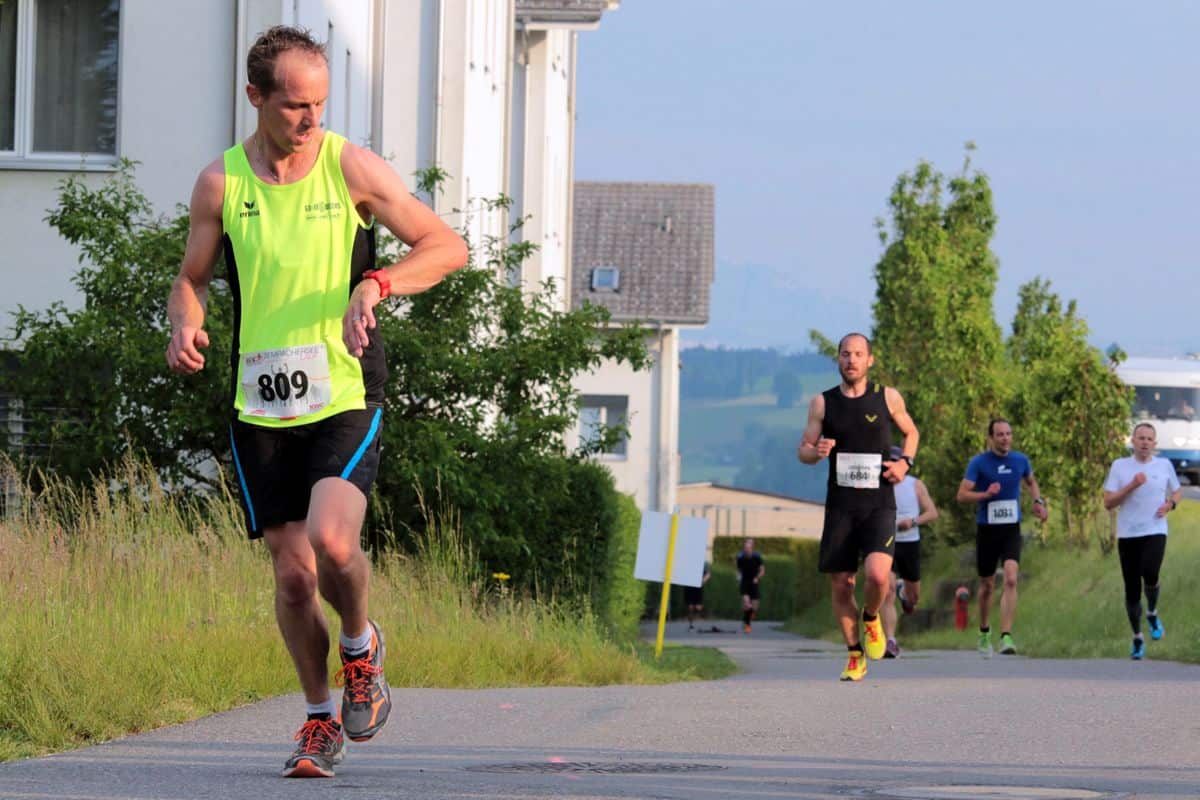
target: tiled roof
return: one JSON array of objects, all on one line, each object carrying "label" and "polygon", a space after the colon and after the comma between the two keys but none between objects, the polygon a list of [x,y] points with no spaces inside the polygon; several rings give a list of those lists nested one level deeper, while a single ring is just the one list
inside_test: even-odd
[{"label": "tiled roof", "polygon": [[[572,308],[590,302],[608,307],[616,321],[644,320],[683,324],[706,324],[709,314],[710,290],[714,275],[714,186],[706,184],[576,182],[574,189],[573,250],[572,259]],[[618,267],[620,284],[617,291],[592,290],[592,272],[597,267]]]},{"label": "tiled roof", "polygon": [[518,20],[536,23],[555,24],[594,24],[599,22],[604,12],[618,8],[619,0],[516,0],[516,16]]}]

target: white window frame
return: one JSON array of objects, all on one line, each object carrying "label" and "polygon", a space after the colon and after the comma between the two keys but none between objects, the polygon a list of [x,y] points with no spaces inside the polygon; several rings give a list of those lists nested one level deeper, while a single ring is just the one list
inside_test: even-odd
[{"label": "white window frame", "polygon": [[[581,444],[586,444],[590,441],[588,435],[591,432],[584,429],[583,414],[585,409],[594,409],[599,411],[598,418],[599,425],[606,428],[622,424],[627,428],[618,445],[623,448],[623,452],[603,451],[593,454],[597,459],[611,461],[624,461],[628,459],[630,435],[628,430],[629,416],[629,395],[584,395],[580,401],[579,415],[577,419],[579,440]],[[624,401],[623,414],[613,421],[610,417],[610,411],[620,410],[620,401]]]},{"label": "white window frame", "polygon": [[120,164],[121,142],[120,108],[121,84],[120,55],[124,50],[124,26],[123,21],[124,3],[120,3],[118,32],[117,127],[114,153],[75,153],[39,152],[31,150],[33,141],[34,61],[36,42],[36,11],[39,0],[17,0],[15,100],[14,106],[14,149],[10,151],[0,150],[0,170],[105,171],[115,171]]}]

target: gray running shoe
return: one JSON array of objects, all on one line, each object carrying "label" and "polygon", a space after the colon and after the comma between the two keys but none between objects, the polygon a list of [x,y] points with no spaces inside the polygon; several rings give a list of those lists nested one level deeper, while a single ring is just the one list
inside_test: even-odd
[{"label": "gray running shoe", "polygon": [[344,687],[342,697],[342,723],[347,737],[354,741],[364,741],[374,736],[386,723],[391,709],[390,688],[385,678],[383,669],[386,653],[384,638],[376,623],[368,621],[373,633],[371,646],[366,656],[355,660],[348,660],[345,652],[339,648],[343,666],[334,679],[337,684]]},{"label": "gray running shoe", "polygon": [[978,651],[986,658],[992,657],[994,651],[992,643],[990,631],[986,633],[979,633],[978,642]]},{"label": "gray running shoe", "polygon": [[334,776],[334,766],[342,761],[345,751],[345,741],[342,728],[336,720],[320,719],[311,719],[305,722],[295,737],[299,744],[296,750],[286,763],[282,773],[282,777],[305,778],[329,778]]}]

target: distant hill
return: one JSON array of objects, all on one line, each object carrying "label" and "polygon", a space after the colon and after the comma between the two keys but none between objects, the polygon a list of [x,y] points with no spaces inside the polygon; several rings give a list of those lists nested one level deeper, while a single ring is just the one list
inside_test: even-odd
[{"label": "distant hill", "polygon": [[712,481],[738,487],[773,492],[824,502],[826,465],[808,466],[798,463],[796,449],[804,428],[810,396],[836,383],[838,377],[830,359],[813,353],[786,354],[770,349],[699,348],[690,348],[681,354],[681,396],[680,447],[683,482]]},{"label": "distant hill", "polygon": [[862,286],[862,294],[849,285],[844,293],[830,294],[816,291],[805,279],[817,266],[795,264],[787,269],[772,266],[739,264],[724,261],[717,263],[712,291],[709,325],[700,330],[683,332],[683,344],[735,348],[776,348],[787,353],[810,348],[809,329],[815,329],[834,339],[847,332],[870,328],[870,310],[875,288],[873,282]]}]

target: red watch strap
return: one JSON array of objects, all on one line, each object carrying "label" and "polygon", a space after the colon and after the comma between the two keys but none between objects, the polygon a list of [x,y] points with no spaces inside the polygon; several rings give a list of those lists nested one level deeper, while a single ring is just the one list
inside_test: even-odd
[{"label": "red watch strap", "polygon": [[368,270],[363,273],[363,280],[372,279],[378,284],[381,296],[387,298],[390,294],[390,281],[385,273],[380,270]]}]

